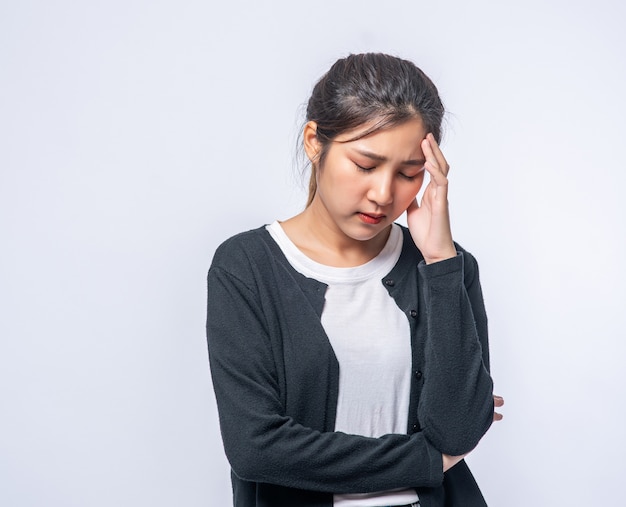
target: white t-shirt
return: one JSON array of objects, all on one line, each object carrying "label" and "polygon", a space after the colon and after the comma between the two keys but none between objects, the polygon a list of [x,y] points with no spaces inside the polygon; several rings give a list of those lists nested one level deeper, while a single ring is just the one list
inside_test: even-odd
[{"label": "white t-shirt", "polygon": [[[400,227],[393,223],[388,240],[382,251],[375,258],[360,266],[344,268],[328,266],[315,262],[298,249],[277,221],[266,227],[294,269],[306,276],[328,285],[321,321],[339,363],[339,388],[335,431],[377,438],[388,433],[406,434],[410,393],[412,360],[409,323],[406,316],[398,307],[381,282],[382,278],[389,273],[399,259],[402,247],[403,237]],[[352,495],[334,495],[334,507],[362,507],[409,504],[419,499],[414,489]]]}]

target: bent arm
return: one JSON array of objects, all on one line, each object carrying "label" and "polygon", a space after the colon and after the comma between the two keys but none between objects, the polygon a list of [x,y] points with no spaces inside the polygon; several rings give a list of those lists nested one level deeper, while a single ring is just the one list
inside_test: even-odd
[{"label": "bent arm", "polygon": [[211,372],[219,413],[222,436],[226,453],[235,474],[244,480],[276,484],[301,489],[334,493],[362,493],[408,487],[433,487],[441,484],[443,479],[442,455],[420,432],[411,436],[396,434],[373,438],[319,430],[304,426],[284,412],[272,347],[276,345],[269,334],[261,308],[254,291],[241,281],[222,269],[213,267],[208,274],[208,299],[207,332]]},{"label": "bent arm", "polygon": [[440,452],[454,456],[466,454],[476,446],[493,421],[493,383],[489,373],[489,360],[487,322],[476,260],[468,253],[462,250],[456,257],[430,265],[421,264],[419,268],[427,311],[427,333],[425,350],[427,370],[425,374],[424,386],[418,407],[418,415],[427,438]]}]

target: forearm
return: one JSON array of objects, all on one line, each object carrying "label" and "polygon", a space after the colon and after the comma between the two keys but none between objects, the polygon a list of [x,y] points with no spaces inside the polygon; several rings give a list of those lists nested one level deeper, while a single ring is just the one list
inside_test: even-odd
[{"label": "forearm", "polygon": [[[424,297],[426,303],[427,332],[425,348],[425,365],[424,386],[418,407],[418,415],[425,435],[441,452],[455,456],[465,454],[474,448],[493,420],[493,385],[488,370],[488,358],[486,328],[486,318],[474,259],[465,252],[456,257],[431,266],[420,266],[420,275],[423,279]],[[466,268],[473,271],[464,276],[464,260]]]},{"label": "forearm", "polygon": [[213,346],[211,353],[211,368],[225,450],[234,472],[241,478],[249,481],[270,483],[302,489],[340,493],[361,493],[407,487],[429,487],[441,484],[443,469],[441,453],[429,442],[421,432],[411,436],[396,434],[375,438],[371,438],[337,432],[323,432],[302,425],[285,415],[272,382],[260,382],[258,371],[264,368],[257,363],[249,365],[257,370],[256,374],[247,371],[243,365],[223,365],[223,355]]},{"label": "forearm", "polygon": [[397,488],[416,487],[432,487],[441,484],[443,477],[443,457],[421,433],[412,436],[395,434],[376,438],[370,438],[336,432],[320,432],[296,423],[288,417],[256,416],[250,420],[241,420],[238,425],[222,423],[222,433],[226,454],[235,474],[246,481],[270,483],[300,489],[336,493],[365,493]]}]

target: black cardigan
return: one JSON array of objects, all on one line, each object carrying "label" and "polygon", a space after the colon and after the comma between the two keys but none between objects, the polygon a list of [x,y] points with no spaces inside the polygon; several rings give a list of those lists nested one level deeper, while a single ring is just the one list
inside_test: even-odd
[{"label": "black cardigan", "polygon": [[381,280],[410,323],[413,374],[406,434],[392,434],[373,438],[334,432],[338,391],[339,365],[320,322],[326,285],[296,272],[264,227],[235,236],[218,247],[208,274],[207,334],[211,369],[225,451],[231,465],[235,507],[331,507],[334,493],[364,493],[400,488],[416,488],[422,507],[486,505],[464,461],[443,475],[441,454],[460,455],[473,449],[490,426],[493,416],[492,381],[489,374],[487,322],[475,259],[457,244],[457,257],[427,266],[405,227],[401,257],[390,273]]}]

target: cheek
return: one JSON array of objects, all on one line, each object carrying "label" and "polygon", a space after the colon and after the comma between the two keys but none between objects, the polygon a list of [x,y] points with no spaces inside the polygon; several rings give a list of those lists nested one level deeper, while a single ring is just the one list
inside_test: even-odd
[{"label": "cheek", "polygon": [[355,170],[353,166],[347,163],[343,164],[336,163],[333,165],[327,164],[318,175],[318,185],[321,184],[327,193],[330,193],[339,198],[344,198],[348,201],[352,195],[354,196],[364,192],[364,179],[355,174]]},{"label": "cheek", "polygon": [[414,181],[408,184],[403,185],[396,195],[398,201],[404,206],[404,205],[408,206],[415,197],[420,190],[422,186],[424,177],[422,175],[419,179]]}]

